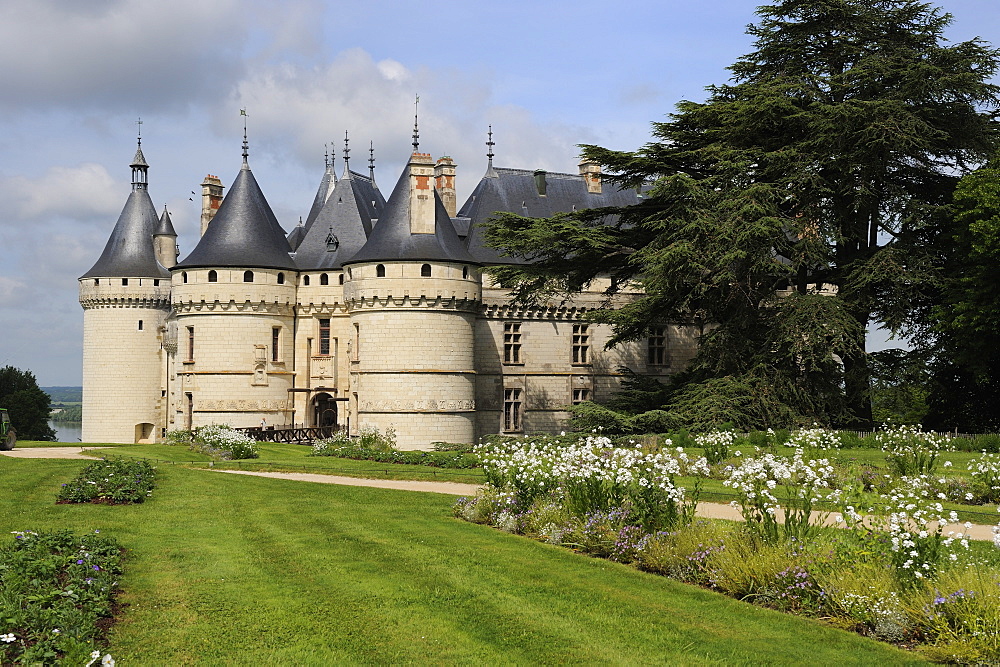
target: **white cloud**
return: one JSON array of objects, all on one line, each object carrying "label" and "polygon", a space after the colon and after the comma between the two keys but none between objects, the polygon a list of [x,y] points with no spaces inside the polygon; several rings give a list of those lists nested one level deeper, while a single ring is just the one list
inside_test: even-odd
[{"label": "white cloud", "polygon": [[40,220],[55,217],[67,217],[77,219],[104,218],[117,215],[123,204],[126,190],[112,178],[104,166],[88,162],[75,167],[57,166],[50,167],[43,176],[34,179],[21,175],[0,178],[0,210],[3,214],[0,221],[17,219],[19,224],[26,220]]}]

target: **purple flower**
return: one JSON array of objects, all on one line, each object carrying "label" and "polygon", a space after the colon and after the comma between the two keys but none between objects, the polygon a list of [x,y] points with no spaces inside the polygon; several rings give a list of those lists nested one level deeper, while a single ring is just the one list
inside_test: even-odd
[{"label": "purple flower", "polygon": [[82,564],[85,562],[81,559],[76,560],[77,564]]},{"label": "purple flower", "polygon": [[95,571],[99,571],[100,569],[100,567],[96,565],[95,565],[91,568]]}]

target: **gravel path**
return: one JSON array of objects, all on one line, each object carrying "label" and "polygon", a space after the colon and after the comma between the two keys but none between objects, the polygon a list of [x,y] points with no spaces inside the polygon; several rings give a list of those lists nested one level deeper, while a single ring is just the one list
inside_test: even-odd
[{"label": "gravel path", "polygon": [[95,456],[86,456],[81,453],[85,450],[110,449],[109,447],[39,447],[15,448],[16,449],[9,451],[0,451],[0,455],[16,458],[36,458],[59,459],[70,459],[93,460]]}]

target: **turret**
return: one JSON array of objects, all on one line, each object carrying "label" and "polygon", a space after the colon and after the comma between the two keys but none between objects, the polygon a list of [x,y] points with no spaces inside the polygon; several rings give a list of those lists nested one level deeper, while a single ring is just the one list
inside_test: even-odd
[{"label": "turret", "polygon": [[176,241],[177,235],[175,231],[168,211],[165,204],[164,209],[159,219],[158,225],[154,235],[155,254],[159,263],[164,267],[168,269],[172,267],[176,264],[178,255],[178,250]]},{"label": "turret", "polygon": [[158,438],[165,423],[160,399],[164,378],[164,360],[161,349],[161,331],[169,311],[169,274],[158,260],[153,239],[160,223],[148,192],[148,165],[141,151],[141,139],[132,163],[132,190],[100,258],[80,279],[79,300],[84,310],[83,381],[83,441],[119,443],[151,442]]}]

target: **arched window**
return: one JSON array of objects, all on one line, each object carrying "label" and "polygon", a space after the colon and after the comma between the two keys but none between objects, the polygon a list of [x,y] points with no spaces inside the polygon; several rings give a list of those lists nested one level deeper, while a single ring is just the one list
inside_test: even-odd
[{"label": "arched window", "polygon": [[309,286],[310,284],[310,277],[309,275],[305,275],[304,277],[303,275],[303,285],[305,286]]},{"label": "arched window", "polygon": [[254,282],[254,275],[253,271],[244,271],[244,279],[243,277],[244,282]]},{"label": "arched window", "polygon": [[277,276],[277,284],[284,284],[285,280],[285,278],[284,273],[279,272]]},{"label": "arched window", "polygon": [[329,285],[329,279],[328,274],[324,273],[320,275],[320,284],[326,286],[324,285]]},{"label": "arched window", "polygon": [[424,264],[421,268],[421,277],[431,277],[432,273],[430,264]]},{"label": "arched window", "polygon": [[463,279],[468,279],[469,275],[469,271],[467,266],[463,266]]},{"label": "arched window", "polygon": [[376,277],[385,277],[385,266],[379,263],[376,267]]},{"label": "arched window", "polygon": [[182,272],[182,280],[184,284],[188,283],[188,275],[186,272]]},{"label": "arched window", "polygon": [[94,284],[97,285],[101,284],[100,283],[100,279],[98,278],[94,280]]},{"label": "arched window", "polygon": [[352,279],[352,269],[350,268],[348,268],[348,279]]},{"label": "arched window", "polygon": [[343,273],[340,273],[338,278],[340,286],[341,285],[343,285],[345,281],[345,277]]},{"label": "arched window", "polygon": [[208,282],[212,282],[213,283],[218,281],[218,276],[216,271],[211,269],[208,273]]}]

